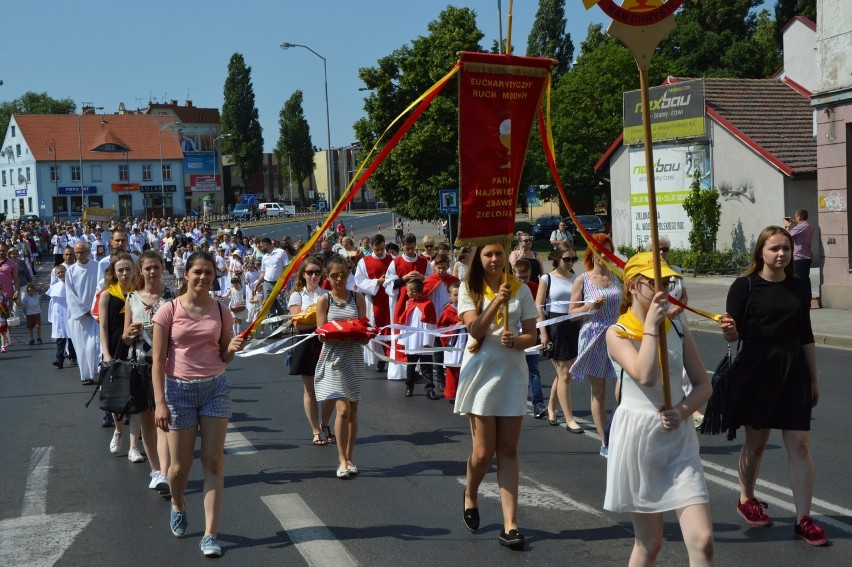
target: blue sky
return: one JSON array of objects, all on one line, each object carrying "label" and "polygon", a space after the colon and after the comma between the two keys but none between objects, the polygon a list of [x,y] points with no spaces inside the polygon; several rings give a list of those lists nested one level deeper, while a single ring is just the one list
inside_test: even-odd
[{"label": "blue sky", "polygon": [[[497,0],[360,0],[244,0],[240,2],[216,0],[149,0],[143,3],[114,0],[19,0],[4,7],[5,62],[0,68],[0,101],[13,100],[28,91],[44,92],[56,98],[71,97],[79,106],[86,101],[104,107],[103,113],[114,112],[122,101],[129,109],[146,105],[150,98],[156,102],[191,99],[196,106],[221,108],[228,61],[234,52],[241,52],[250,66],[266,151],[270,151],[278,140],[278,114],[285,101],[299,88],[304,92],[304,110],[315,146],[326,147],[325,105],[322,61],[305,49],[280,50],[281,41],[307,45],[327,59],[332,147],[342,146],[355,141],[352,124],[364,114],[357,69],[375,65],[377,60],[428,31],[425,27],[448,5],[469,7],[476,12],[478,27],[486,34],[481,44],[487,48],[498,35]],[[609,22],[599,7],[586,12],[581,0],[566,0],[566,18],[575,46],[580,46],[590,22]],[[514,0],[512,39],[518,53],[523,53],[539,2],[535,0]],[[504,36],[509,1],[502,0]]]}]

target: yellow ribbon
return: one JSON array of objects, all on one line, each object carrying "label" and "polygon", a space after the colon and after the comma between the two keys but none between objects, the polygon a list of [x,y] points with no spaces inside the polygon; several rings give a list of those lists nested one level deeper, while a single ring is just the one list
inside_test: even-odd
[{"label": "yellow ribbon", "polygon": [[[618,335],[632,340],[642,340],[644,329],[644,321],[640,321],[633,312],[632,310],[629,310],[618,318],[617,324],[624,328],[615,327],[615,330]],[[665,329],[666,335],[671,330],[671,323],[667,317],[665,320]]]},{"label": "yellow ribbon", "polygon": [[[514,276],[509,276],[508,280],[507,280],[510,285],[510,298],[514,297],[518,291],[524,284]],[[491,302],[496,299],[496,293],[486,284],[484,294],[484,298]],[[498,327],[503,325],[503,309],[499,309],[495,319],[496,323]]]}]

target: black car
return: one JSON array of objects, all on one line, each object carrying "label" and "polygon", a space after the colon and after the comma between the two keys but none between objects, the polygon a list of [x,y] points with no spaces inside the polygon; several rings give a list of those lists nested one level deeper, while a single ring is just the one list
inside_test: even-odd
[{"label": "black car", "polygon": [[37,215],[32,214],[28,214],[21,217],[20,218],[20,222],[23,223],[36,222],[37,224],[41,220],[39,216]]},{"label": "black car", "polygon": [[545,239],[549,239],[553,231],[558,229],[559,225],[562,220],[559,216],[549,215],[548,216],[544,216],[537,219],[533,227],[533,238],[536,240]]},{"label": "black car", "polygon": [[[606,233],[607,229],[599,216],[595,215],[578,215],[577,218],[582,226],[586,229],[589,234]],[[570,222],[568,228],[574,234],[579,235],[579,232],[573,222]]]}]

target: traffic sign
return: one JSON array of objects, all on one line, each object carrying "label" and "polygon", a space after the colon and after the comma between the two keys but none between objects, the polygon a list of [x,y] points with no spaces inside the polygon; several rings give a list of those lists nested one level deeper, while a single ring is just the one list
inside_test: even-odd
[{"label": "traffic sign", "polygon": [[528,200],[534,200],[536,197],[536,188],[534,185],[530,185],[528,189]]},{"label": "traffic sign", "polygon": [[253,194],[243,194],[241,197],[241,203],[243,204],[250,205],[254,205],[255,203],[255,195]]},{"label": "traffic sign", "polygon": [[455,215],[459,214],[458,200],[459,201],[458,189],[441,189],[439,192],[439,197],[440,213],[442,216],[447,215]]},{"label": "traffic sign", "polygon": [[316,206],[317,206],[317,210],[321,212],[325,212],[329,210],[328,201],[324,200],[318,200]]}]

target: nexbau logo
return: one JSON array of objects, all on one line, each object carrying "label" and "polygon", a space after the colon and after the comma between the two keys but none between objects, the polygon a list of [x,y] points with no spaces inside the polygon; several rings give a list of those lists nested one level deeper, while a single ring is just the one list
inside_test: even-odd
[{"label": "nexbau logo", "polygon": [[[654,169],[655,173],[662,173],[679,171],[681,167],[681,163],[664,163],[658,160]],[[638,165],[633,168],[632,173],[635,175],[641,175],[646,174],[646,165]]]},{"label": "nexbau logo", "polygon": [[[689,104],[692,95],[668,97],[668,91],[665,91],[659,99],[649,101],[650,111],[667,109],[685,106]],[[635,104],[634,113],[641,113],[641,102]]]}]

